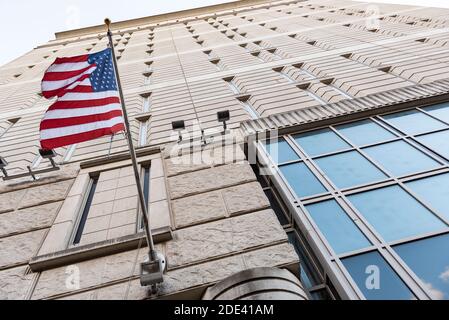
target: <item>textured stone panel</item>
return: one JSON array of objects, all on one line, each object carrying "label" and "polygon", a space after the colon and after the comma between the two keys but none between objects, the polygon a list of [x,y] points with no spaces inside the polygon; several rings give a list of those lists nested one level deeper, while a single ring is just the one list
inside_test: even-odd
[{"label": "textured stone panel", "polygon": [[208,221],[226,217],[226,211],[221,193],[220,191],[206,193],[172,201],[172,206],[177,228]]},{"label": "textured stone panel", "polygon": [[0,196],[0,213],[1,213],[14,210],[18,205],[20,202],[26,191],[27,190],[17,190],[19,191],[15,191],[6,193],[1,193]]},{"label": "textured stone panel", "polygon": [[[282,266],[297,262],[298,258],[292,246],[287,243],[269,247],[234,256],[224,258],[171,271],[164,276],[164,282],[160,288],[159,295],[169,295],[178,293],[178,292],[203,285],[208,285],[222,280],[234,274],[250,268],[256,267],[261,264],[266,267],[273,267]],[[130,283],[127,299],[134,300],[144,299],[149,297],[146,289],[140,286],[139,280],[133,280]]]},{"label": "textured stone panel", "polygon": [[205,169],[224,164],[245,161],[245,156],[241,148],[238,145],[234,144],[229,146],[212,148],[208,148],[200,152],[196,152],[178,157],[173,157],[166,160],[167,174],[169,176]]},{"label": "textured stone panel", "polygon": [[271,209],[227,219],[176,231],[174,237],[174,241],[168,242],[166,246],[168,263],[170,268],[201,261],[222,255],[276,242],[288,239],[286,235]]},{"label": "textured stone panel", "polygon": [[254,183],[246,184],[224,190],[223,191],[223,197],[225,201],[227,209],[231,215],[246,212],[254,211],[260,209],[268,208],[270,204],[259,183],[255,181]]},{"label": "textured stone panel", "polygon": [[[87,261],[81,262],[75,265],[79,268],[80,280],[80,289],[96,286],[108,282],[118,280],[132,276],[136,272],[135,264],[137,260],[137,250],[134,250],[122,253]],[[33,299],[38,299],[71,292],[66,286],[66,280],[69,274],[66,273],[66,267],[61,267],[55,269],[42,272],[33,294]]]},{"label": "textured stone panel", "polygon": [[241,163],[231,164],[181,175],[172,177],[168,179],[171,198],[174,199],[186,196],[218,189],[255,180],[255,176],[250,166],[245,162]]},{"label": "textured stone panel", "polygon": [[20,205],[20,208],[28,207],[50,202],[54,201],[63,200],[67,194],[69,189],[73,182],[73,180],[68,180],[41,186],[28,189]]},{"label": "textured stone panel", "polygon": [[27,263],[32,256],[36,254],[39,247],[47,230],[45,229],[9,237],[0,239],[0,267],[10,265],[21,263]]},{"label": "textured stone panel", "polygon": [[299,258],[293,246],[289,243],[284,243],[282,244],[262,249],[257,251],[253,251],[243,254],[244,263],[247,268],[270,267],[286,265],[298,262]]},{"label": "textured stone panel", "polygon": [[26,298],[26,295],[32,284],[34,275],[32,274],[25,275],[27,267],[26,266],[0,271],[0,300],[22,300]]},{"label": "textured stone panel", "polygon": [[50,227],[57,213],[60,206],[61,202],[57,202],[39,206],[37,206],[17,211],[5,213],[0,216],[0,236],[4,236],[10,234],[24,232],[37,228]]}]

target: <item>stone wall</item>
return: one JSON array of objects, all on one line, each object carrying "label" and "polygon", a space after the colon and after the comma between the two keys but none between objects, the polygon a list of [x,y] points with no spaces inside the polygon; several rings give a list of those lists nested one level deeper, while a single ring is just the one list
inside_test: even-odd
[{"label": "stone wall", "polygon": [[[234,145],[229,147],[213,147],[187,156],[207,159],[204,155],[208,151],[209,161],[190,163],[185,161],[186,156],[164,157],[158,175],[167,182],[168,203],[172,224],[173,240],[157,243],[157,249],[166,256],[168,268],[159,292],[158,298],[179,298],[200,299],[207,287],[238,272],[255,267],[296,267],[298,259],[258,182],[240,147]],[[81,261],[36,273],[32,273],[27,266],[29,260],[37,255],[48,232],[52,226],[59,211],[73,184],[76,173],[72,168],[71,177],[67,174],[45,179],[34,184],[28,183],[13,187],[13,191],[0,194],[1,203],[0,230],[0,299],[142,299],[157,298],[148,293],[147,289],[141,287],[139,279],[140,265],[147,253],[143,238],[136,249]],[[79,276],[79,283],[73,281],[73,276]],[[157,206],[151,216],[157,216]]]},{"label": "stone wall", "polygon": [[76,165],[64,167],[62,172],[47,176],[36,182],[32,182],[24,180],[7,184],[3,182],[0,186],[0,299],[25,299],[29,297],[33,286],[39,274],[32,274],[27,266],[30,259],[36,255],[54,220],[79,170]]}]

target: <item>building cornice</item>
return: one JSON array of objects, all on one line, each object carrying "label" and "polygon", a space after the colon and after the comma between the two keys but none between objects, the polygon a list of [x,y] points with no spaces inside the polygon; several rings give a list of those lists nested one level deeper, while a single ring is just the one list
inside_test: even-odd
[{"label": "building cornice", "polygon": [[[135,28],[143,25],[158,24],[173,20],[177,20],[189,18],[196,18],[197,16],[211,14],[216,14],[217,12],[229,10],[233,11],[247,7],[264,4],[270,4],[272,1],[264,0],[239,0],[241,1],[236,1],[203,7],[196,8],[161,14],[112,23],[111,28],[113,30],[118,30],[122,29]],[[85,36],[90,34],[101,33],[105,31],[104,25],[98,25],[89,27],[59,32],[55,33],[56,40],[68,39],[69,38]]]},{"label": "building cornice", "polygon": [[258,119],[245,121],[241,123],[241,128],[246,138],[251,137],[256,137],[261,134],[266,135],[273,130],[277,130],[278,135],[288,134],[296,132],[334,124],[344,121],[360,119],[377,114],[407,109],[419,106],[429,105],[449,101],[449,79],[443,79],[426,84],[414,85],[369,95],[360,98],[344,100],[332,104],[309,107],[287,112],[275,114]]}]

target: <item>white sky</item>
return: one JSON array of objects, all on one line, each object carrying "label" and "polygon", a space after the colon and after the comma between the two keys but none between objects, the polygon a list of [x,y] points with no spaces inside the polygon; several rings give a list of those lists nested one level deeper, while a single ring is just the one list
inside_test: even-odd
[{"label": "white sky", "polygon": [[[0,66],[29,51],[36,46],[54,38],[54,32],[101,24],[105,17],[110,17],[113,21],[117,21],[198,7],[220,3],[231,2],[231,0],[108,0],[5,0],[0,0],[0,29],[2,33],[2,46],[0,50]],[[370,2],[417,5],[449,8],[449,0],[375,0]]]}]

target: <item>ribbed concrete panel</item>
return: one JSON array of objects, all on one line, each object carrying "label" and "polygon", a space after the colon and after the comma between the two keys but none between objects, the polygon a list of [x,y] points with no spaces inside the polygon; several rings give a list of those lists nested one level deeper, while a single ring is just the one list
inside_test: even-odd
[{"label": "ribbed concrete panel", "polygon": [[441,96],[449,93],[449,80],[442,80],[423,85],[417,85],[370,95],[361,98],[346,100],[323,106],[316,106],[283,113],[275,114],[260,119],[247,121],[240,124],[246,136],[264,132],[276,129],[286,129],[312,122],[328,119],[365,111],[385,108],[389,106],[398,105],[410,102],[418,102],[422,99]]}]

